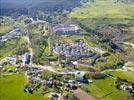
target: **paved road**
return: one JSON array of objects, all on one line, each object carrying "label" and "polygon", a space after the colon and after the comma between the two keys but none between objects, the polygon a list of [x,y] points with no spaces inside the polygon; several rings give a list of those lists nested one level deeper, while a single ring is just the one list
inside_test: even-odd
[{"label": "paved road", "polygon": [[124,44],[129,45],[133,46],[131,47],[134,48],[134,44],[129,42],[124,42]]}]

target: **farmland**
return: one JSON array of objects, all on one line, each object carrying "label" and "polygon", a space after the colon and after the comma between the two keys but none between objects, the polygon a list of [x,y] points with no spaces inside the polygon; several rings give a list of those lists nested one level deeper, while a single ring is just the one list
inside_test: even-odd
[{"label": "farmland", "polygon": [[85,88],[88,88],[90,92],[88,93],[91,95],[95,98],[95,100],[119,100],[123,99],[124,100],[128,98],[126,97],[130,95],[125,91],[121,90],[118,90],[115,86],[115,82],[114,78],[117,78],[115,77],[120,77],[120,78],[129,80],[130,81],[134,81],[133,74],[134,74],[133,72],[119,71],[110,71],[106,72],[108,73],[114,77],[113,79],[112,77],[107,77],[104,79],[95,79],[92,81],[94,82],[88,85],[84,85],[87,87]]},{"label": "farmland", "polygon": [[[64,0],[28,0],[13,0],[12,2],[9,0],[5,1],[3,0],[0,17],[0,100],[75,100],[76,97],[79,100],[134,100],[134,0]],[[26,8],[21,7],[25,5]]]},{"label": "farmland", "polygon": [[27,83],[26,76],[25,78],[24,74],[17,74],[19,75],[12,74],[14,75],[4,76],[0,77],[0,99],[3,100],[10,100],[8,99],[13,100],[38,100],[36,99],[41,100],[45,100],[43,99],[47,100],[47,98],[39,95],[34,94],[34,95],[26,93],[23,91],[23,86],[24,88],[25,83]]}]

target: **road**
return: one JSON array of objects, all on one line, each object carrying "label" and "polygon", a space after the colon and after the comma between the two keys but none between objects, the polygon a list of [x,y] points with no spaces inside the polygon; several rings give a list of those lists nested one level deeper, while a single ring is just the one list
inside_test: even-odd
[{"label": "road", "polygon": [[[74,71],[66,71],[68,72],[62,71],[60,72],[56,70],[53,66],[44,65],[40,65],[32,64],[31,62],[30,66],[32,66],[40,68],[45,70],[49,70],[49,71],[61,74],[75,74],[77,71],[78,70]],[[28,49],[31,54],[32,57],[33,54],[33,50],[30,46],[31,44],[29,38],[30,37],[25,36],[24,38],[27,40],[28,44]],[[101,71],[101,73],[104,73],[108,76],[114,79],[116,78],[109,76],[111,75],[106,74],[106,71],[125,71],[121,69],[113,69],[115,70],[108,69],[110,70]],[[134,44],[127,42],[123,43],[129,45],[131,45],[134,49]],[[78,71],[81,72],[83,72],[86,73],[90,71]]]},{"label": "road", "polygon": [[52,72],[59,73],[58,71],[51,66],[45,65],[44,66],[42,65],[31,64],[30,66],[31,66],[43,69],[44,70],[48,70]]},{"label": "road", "polygon": [[129,42],[124,42],[124,44],[132,46],[132,48],[134,48],[134,44]]}]

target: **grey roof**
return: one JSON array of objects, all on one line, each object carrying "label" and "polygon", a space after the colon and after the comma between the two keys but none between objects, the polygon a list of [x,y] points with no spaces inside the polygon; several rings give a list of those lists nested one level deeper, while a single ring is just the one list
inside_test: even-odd
[{"label": "grey roof", "polygon": [[82,41],[78,41],[80,42],[68,43],[55,43],[53,47],[53,49],[57,52],[66,56],[74,56],[85,57],[89,57],[95,54],[91,51],[91,49]]},{"label": "grey roof", "polygon": [[60,35],[61,33],[61,35],[64,34],[70,34],[79,33],[80,29],[77,25],[72,25],[74,24],[69,25],[65,25],[59,24],[61,25],[57,25],[53,27],[53,29],[55,33]]}]

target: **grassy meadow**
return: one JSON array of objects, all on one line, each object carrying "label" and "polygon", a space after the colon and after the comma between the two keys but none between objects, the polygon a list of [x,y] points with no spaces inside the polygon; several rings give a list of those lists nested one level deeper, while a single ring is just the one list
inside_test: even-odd
[{"label": "grassy meadow", "polygon": [[95,100],[120,100],[124,99],[122,100],[127,100],[127,96],[129,95],[127,91],[121,90],[116,89],[115,84],[115,79],[113,79],[117,77],[118,77],[129,80],[130,81],[134,82],[134,76],[133,78],[134,72],[118,71],[108,71],[110,72],[106,72],[113,76],[114,78],[111,77],[107,77],[104,79],[93,79],[93,83],[88,84],[90,85],[84,85],[90,90],[89,94],[93,96]]},{"label": "grassy meadow", "polygon": [[79,18],[79,19],[92,18],[90,19],[95,18],[103,17],[112,18],[117,18],[115,19],[124,18],[130,18],[130,19],[134,17],[134,14],[130,12],[134,12],[134,5],[121,3],[114,3],[114,1],[112,0],[107,0],[109,1],[103,0],[96,0],[96,3],[91,4],[87,5],[83,6],[85,7],[75,8],[74,10],[70,15],[70,17]]},{"label": "grassy meadow", "polygon": [[133,78],[134,74],[134,71],[127,72],[125,71],[108,71],[110,72],[106,72],[114,77],[119,77],[123,79],[128,79],[126,80],[130,81],[134,82],[134,76]]},{"label": "grassy meadow", "polygon": [[90,95],[91,95],[96,99],[94,100],[99,100],[97,99],[102,100],[120,100],[124,98],[125,95],[126,97],[127,93],[128,92],[121,90],[117,90],[115,87],[114,83],[114,79],[109,77],[105,79],[95,80],[93,80],[93,84],[92,82],[89,87],[91,92],[90,91]]},{"label": "grassy meadow", "polygon": [[25,93],[23,90],[23,88],[25,84],[26,82],[27,84],[27,80],[25,76],[23,75],[25,74],[17,74],[19,75],[12,74],[14,75],[4,76],[0,77],[0,99],[3,100],[48,100],[48,98],[46,97],[34,94]]},{"label": "grassy meadow", "polygon": [[96,0],[96,2],[94,3],[88,4],[81,7],[78,7],[73,10],[69,15],[68,17],[73,21],[74,19],[78,19],[77,20],[82,22],[85,25],[91,29],[93,29],[102,24],[106,24],[104,25],[110,24],[114,25],[119,24],[129,25],[128,30],[131,32],[133,32],[134,22],[134,5],[132,4],[119,3],[115,3],[114,0]]},{"label": "grassy meadow", "polygon": [[12,39],[7,41],[3,44],[1,45],[0,50],[0,59],[2,59],[6,57],[7,56],[9,56],[15,53],[21,51],[19,52],[23,52],[24,49],[24,51],[27,50],[26,47],[27,41],[26,41],[22,38],[19,39]]}]

